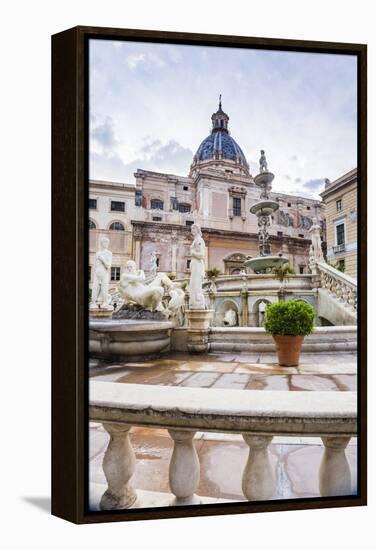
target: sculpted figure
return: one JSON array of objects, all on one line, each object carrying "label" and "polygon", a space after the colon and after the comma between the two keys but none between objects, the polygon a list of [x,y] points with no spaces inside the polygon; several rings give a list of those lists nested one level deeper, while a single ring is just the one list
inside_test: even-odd
[{"label": "sculpted figure", "polygon": [[261,155],[259,160],[260,172],[267,172],[268,168],[266,158],[264,149],[260,151]]},{"label": "sculpted figure", "polygon": [[94,279],[92,291],[92,297],[90,307],[92,309],[99,307],[103,309],[111,310],[113,308],[110,304],[110,297],[108,291],[110,272],[112,261],[112,254],[110,250],[108,250],[109,244],[109,239],[103,236],[100,240],[100,248],[97,252],[95,257],[94,272]]},{"label": "sculpted figure", "polygon": [[201,228],[196,224],[191,225],[191,232],[193,236],[193,240],[190,251],[191,253],[191,261],[190,268],[191,270],[189,288],[189,309],[206,309],[205,298],[202,289],[205,273],[205,266],[204,262],[205,258],[205,243],[202,237]]},{"label": "sculpted figure", "polygon": [[226,326],[236,326],[237,324],[237,314],[235,310],[231,308],[225,312],[223,324]]},{"label": "sculpted figure", "polygon": [[316,217],[314,217],[312,221],[313,223],[309,231],[311,238],[313,254],[316,261],[321,262],[319,261],[324,261],[321,245],[321,241],[320,232],[321,228]]},{"label": "sculpted figure", "polygon": [[150,273],[153,278],[155,278],[157,274],[158,267],[157,262],[157,256],[154,250],[151,254],[150,259]]},{"label": "sculpted figure", "polygon": [[183,289],[172,286],[169,291],[170,299],[167,310],[169,318],[174,321],[177,326],[183,326],[184,322],[185,293]]},{"label": "sculpted figure", "polygon": [[148,285],[144,284],[145,280],[145,274],[143,270],[138,270],[134,261],[128,260],[125,265],[125,269],[121,277],[118,289],[123,299],[125,304],[135,304],[139,305],[148,311],[163,310],[163,306],[161,304],[164,293],[164,287],[156,284],[154,285]]}]

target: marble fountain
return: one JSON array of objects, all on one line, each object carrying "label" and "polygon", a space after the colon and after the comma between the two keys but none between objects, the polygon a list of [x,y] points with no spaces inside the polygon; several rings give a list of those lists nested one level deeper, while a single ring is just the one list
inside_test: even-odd
[{"label": "marble fountain", "polygon": [[255,184],[261,188],[260,199],[249,209],[258,219],[259,256],[245,260],[245,270],[240,275],[220,276],[214,281],[205,279],[205,245],[199,225],[192,224],[191,271],[189,280],[172,281],[166,274],[158,273],[155,253],[151,254],[150,268],[147,276],[131,259],[126,263],[116,293],[110,297],[108,286],[112,260],[112,255],[108,248],[108,239],[102,238],[95,260],[92,299],[89,308],[89,349],[91,357],[104,359],[111,362],[157,356],[162,353],[170,351],[205,353],[209,351],[274,350],[271,337],[262,329],[266,306],[270,303],[282,300],[303,300],[311,304],[317,312],[315,335],[306,343],[315,349],[333,349],[333,343],[340,349],[356,348],[356,283],[326,264],[322,255],[319,225],[315,219],[310,230],[312,243],[309,262],[311,274],[286,276],[282,282],[274,273],[273,268],[283,266],[289,260],[281,254],[272,255],[269,240],[269,230],[272,214],[278,210],[279,204],[269,197],[274,177],[267,167],[264,151],[261,151],[260,173],[255,176]]},{"label": "marble fountain", "polygon": [[253,178],[255,183],[261,190],[260,200],[255,203],[250,209],[251,213],[256,215],[258,219],[258,232],[259,248],[260,256],[246,260],[245,267],[251,269],[255,274],[271,273],[273,269],[288,263],[288,259],[281,254],[277,255],[271,255],[271,247],[269,241],[270,236],[268,228],[270,227],[272,214],[279,209],[279,203],[269,197],[272,187],[272,182],[274,178],[274,174],[268,171],[265,153],[262,149],[260,160],[260,173]]}]

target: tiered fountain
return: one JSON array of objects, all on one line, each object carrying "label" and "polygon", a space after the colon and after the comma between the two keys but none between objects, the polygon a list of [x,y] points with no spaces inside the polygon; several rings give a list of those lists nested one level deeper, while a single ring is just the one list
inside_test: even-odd
[{"label": "tiered fountain", "polygon": [[271,255],[271,247],[269,241],[270,236],[269,231],[271,215],[279,209],[279,204],[274,200],[270,199],[270,195],[274,174],[268,171],[266,159],[264,151],[262,149],[260,160],[260,173],[254,179],[256,185],[261,188],[260,200],[253,205],[250,209],[251,213],[256,215],[258,219],[258,236],[260,256],[246,260],[245,266],[252,269],[256,274],[265,273],[270,273],[274,267],[279,267],[288,262],[288,258],[284,257],[282,253],[277,255]]}]

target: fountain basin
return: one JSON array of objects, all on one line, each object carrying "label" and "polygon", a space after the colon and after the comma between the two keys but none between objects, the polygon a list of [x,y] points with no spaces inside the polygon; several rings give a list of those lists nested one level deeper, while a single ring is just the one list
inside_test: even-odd
[{"label": "fountain basin", "polygon": [[140,357],[150,356],[168,351],[170,347],[170,343],[171,329],[175,326],[171,322],[131,320],[127,319],[120,319],[118,320],[90,320],[89,327],[89,352],[92,357],[98,357],[108,359],[117,359],[128,360]]},{"label": "fountain basin", "polygon": [[279,207],[279,205],[276,201],[270,200],[266,199],[268,200],[262,200],[255,203],[254,203],[250,209],[250,212],[259,216],[263,215],[264,216],[269,216],[273,214]]},{"label": "fountain basin", "polygon": [[244,265],[248,268],[252,269],[256,274],[265,273],[270,273],[273,268],[277,268],[289,262],[288,258],[281,256],[277,255],[277,256],[270,255],[268,256],[261,256],[249,259],[245,261]]},{"label": "fountain basin", "polygon": [[271,183],[274,179],[274,174],[270,172],[261,172],[254,177],[254,181],[256,185],[262,187]]}]

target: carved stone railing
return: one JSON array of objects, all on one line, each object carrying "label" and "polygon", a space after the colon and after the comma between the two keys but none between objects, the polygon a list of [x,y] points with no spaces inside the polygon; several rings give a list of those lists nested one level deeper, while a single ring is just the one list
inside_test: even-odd
[{"label": "carved stone railing", "polygon": [[89,417],[91,421],[100,422],[111,437],[104,456],[103,467],[108,486],[101,499],[100,506],[103,510],[123,509],[136,505],[137,493],[130,483],[136,467],[136,458],[128,435],[132,426],[167,429],[174,443],[169,469],[169,483],[172,494],[170,505],[193,504],[201,502],[196,493],[200,479],[200,464],[193,440],[196,431],[208,431],[241,434],[249,449],[248,459],[244,467],[242,479],[242,491],[247,500],[266,500],[272,498],[276,489],[276,481],[268,450],[274,436],[320,436],[325,447],[318,474],[320,492],[323,496],[346,495],[351,494],[351,474],[345,451],[351,437],[357,434],[356,392],[287,392],[242,390],[196,389],[181,387],[168,387],[102,382],[90,382],[90,398]]},{"label": "carved stone railing", "polygon": [[357,281],[353,278],[343,273],[329,265],[323,262],[317,262],[317,271],[320,278],[321,287],[326,290],[341,303],[355,311],[357,311]]}]

